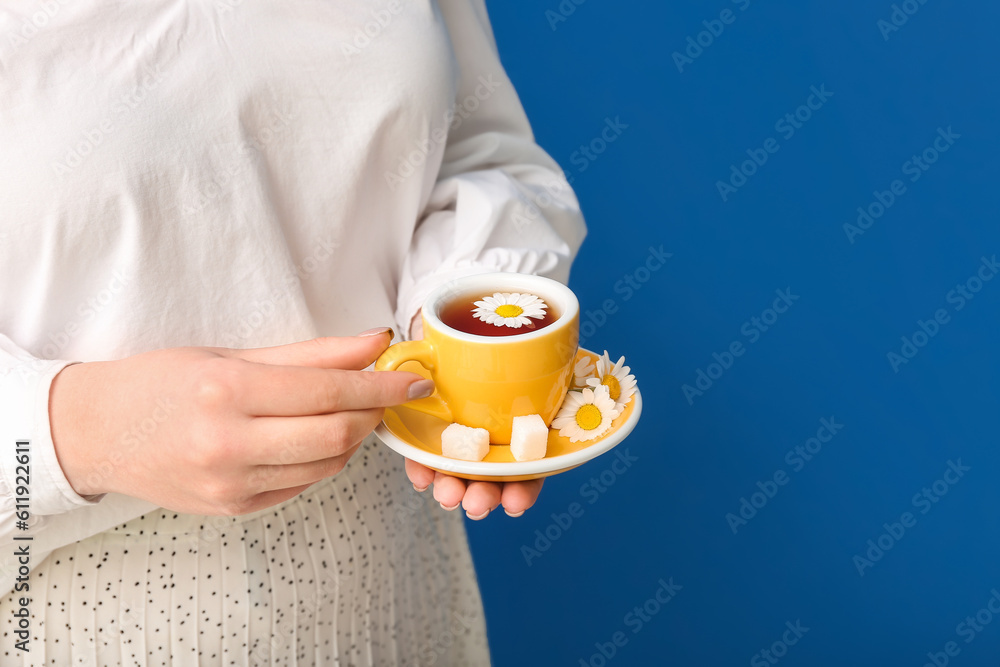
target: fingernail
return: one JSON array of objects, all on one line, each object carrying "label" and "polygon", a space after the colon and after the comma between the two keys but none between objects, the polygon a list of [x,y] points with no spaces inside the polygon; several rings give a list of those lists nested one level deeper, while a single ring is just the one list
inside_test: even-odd
[{"label": "fingernail", "polygon": [[416,492],[421,493],[422,493],[428,489],[428,485],[421,488],[419,487],[415,484],[413,484],[413,487]]},{"label": "fingernail", "polygon": [[390,339],[391,341],[394,337],[394,331],[389,327],[377,327],[357,334],[358,337],[364,337],[375,336],[380,335],[385,333],[389,333]]},{"label": "fingernail", "polygon": [[490,510],[488,508],[485,512],[477,516],[472,516],[467,510],[466,514],[469,519],[476,521],[481,520],[485,518],[490,514]]},{"label": "fingernail", "polygon": [[444,510],[448,511],[452,511],[458,508],[461,504],[461,502],[458,502],[460,503],[456,503],[454,506],[448,507],[443,504],[444,503],[439,503]]},{"label": "fingernail", "polygon": [[407,394],[408,400],[414,400],[429,397],[434,391],[434,385],[433,380],[425,379],[413,383],[408,387]]},{"label": "fingernail", "polygon": [[512,513],[509,511],[505,509],[505,513],[509,516],[513,518],[517,518],[523,515],[524,514],[524,510],[521,511],[517,513]]}]

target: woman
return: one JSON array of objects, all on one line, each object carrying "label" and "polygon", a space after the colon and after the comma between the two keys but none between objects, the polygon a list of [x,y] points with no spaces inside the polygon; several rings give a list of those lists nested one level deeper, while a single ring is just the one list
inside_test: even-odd
[{"label": "woman", "polygon": [[[362,372],[390,342],[389,324],[408,331],[427,292],[457,276],[497,270],[544,274],[563,280],[585,232],[576,202],[555,163],[536,146],[512,86],[501,69],[483,1],[275,3],[181,0],[72,3],[13,1],[0,8],[0,234],[0,411],[3,566],[3,664],[73,664],[487,664],[483,614],[460,515],[441,510],[461,507],[474,519],[500,506],[517,516],[534,502],[541,484],[464,483],[398,458],[370,437],[383,408],[433,390],[415,374]],[[16,441],[30,440],[29,519],[19,528],[16,449]],[[30,577],[20,577],[15,549],[30,543]],[[13,615],[30,596],[28,630]],[[433,486],[433,502],[409,488]]]}]

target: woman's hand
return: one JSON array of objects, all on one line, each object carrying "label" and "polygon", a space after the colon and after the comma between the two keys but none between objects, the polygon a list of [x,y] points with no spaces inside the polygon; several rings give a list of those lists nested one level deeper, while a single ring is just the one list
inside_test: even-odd
[{"label": "woman's hand", "polygon": [[[499,483],[476,481],[469,481],[440,473],[411,460],[407,459],[405,465],[407,475],[417,491],[422,492],[433,484],[433,497],[448,511],[456,509],[461,505],[470,519],[481,520],[502,504],[506,513],[513,517],[519,517],[534,504],[542,488],[543,479],[520,482]],[[422,338],[423,330],[421,313],[419,310],[410,321],[410,340]]]},{"label": "woman's hand", "polygon": [[50,396],[50,418],[54,444],[62,470],[77,494],[90,495],[115,492],[146,500],[171,510],[189,513],[232,515],[250,513],[288,500],[314,483],[341,471],[362,440],[380,422],[384,408],[431,394],[433,383],[409,372],[363,372],[386,348],[393,337],[390,329],[379,329],[351,338],[322,338],[278,347],[244,350],[193,347],[159,350],[116,361],[78,364],[66,367],[54,380]]},{"label": "woman's hand", "polygon": [[502,504],[506,513],[517,518],[534,504],[542,488],[543,479],[502,483],[465,480],[437,472],[411,460],[405,460],[406,473],[418,492],[423,492],[433,483],[433,497],[445,510],[454,510],[461,505],[470,519],[477,520],[483,519],[493,510]]}]

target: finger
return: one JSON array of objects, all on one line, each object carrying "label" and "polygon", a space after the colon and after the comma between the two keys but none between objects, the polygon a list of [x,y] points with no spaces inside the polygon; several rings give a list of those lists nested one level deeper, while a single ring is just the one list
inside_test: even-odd
[{"label": "finger", "polygon": [[349,370],[361,370],[373,363],[389,345],[394,336],[393,330],[385,326],[353,337],[322,337],[290,344],[272,347],[230,351],[230,356],[257,363],[284,366],[306,366],[318,368],[333,368]]},{"label": "finger", "polygon": [[316,462],[342,455],[372,432],[382,418],[383,408],[373,408],[365,410],[344,411],[331,414],[294,417],[257,417],[249,423],[248,436],[244,445],[245,455],[243,459],[253,465],[287,466],[293,464]]},{"label": "finger", "polygon": [[[297,487],[272,490],[256,495],[241,505],[235,514],[246,514],[261,510],[281,503],[300,494],[308,488],[312,484],[306,484]],[[224,514],[234,514],[228,511]]]},{"label": "finger", "polygon": [[466,485],[464,480],[437,472],[435,472],[433,483],[434,487],[433,494],[434,499],[440,503],[444,509],[451,510],[455,509],[461,505],[466,489]]},{"label": "finger", "polygon": [[283,465],[264,465],[255,467],[250,473],[246,482],[250,492],[256,495],[270,491],[309,485],[340,473],[360,446],[362,441],[359,441],[342,454],[324,459],[302,463]]},{"label": "finger", "polygon": [[292,416],[326,414],[339,411],[392,406],[429,395],[433,390],[433,382],[414,373],[395,371],[357,371],[268,365],[251,363],[245,365],[240,376],[242,386],[237,389],[237,406],[246,414],[257,416]]},{"label": "finger", "polygon": [[468,485],[462,504],[469,518],[475,520],[481,520],[500,504],[501,498],[501,484],[493,482],[472,481]]},{"label": "finger", "polygon": [[409,459],[405,459],[405,470],[408,477],[417,492],[424,492],[434,481],[435,471]]},{"label": "finger", "polygon": [[501,500],[506,513],[511,516],[518,517],[535,503],[543,485],[545,478],[532,480],[506,483],[503,488]]}]

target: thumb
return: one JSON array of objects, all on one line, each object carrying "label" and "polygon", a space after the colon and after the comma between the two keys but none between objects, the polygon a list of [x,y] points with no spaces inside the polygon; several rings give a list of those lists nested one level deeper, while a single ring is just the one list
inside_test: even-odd
[{"label": "thumb", "polygon": [[372,364],[390,344],[394,336],[393,329],[386,327],[368,330],[352,337],[323,337],[280,346],[230,351],[230,356],[252,362],[272,365],[295,366],[351,370],[362,370]]}]

